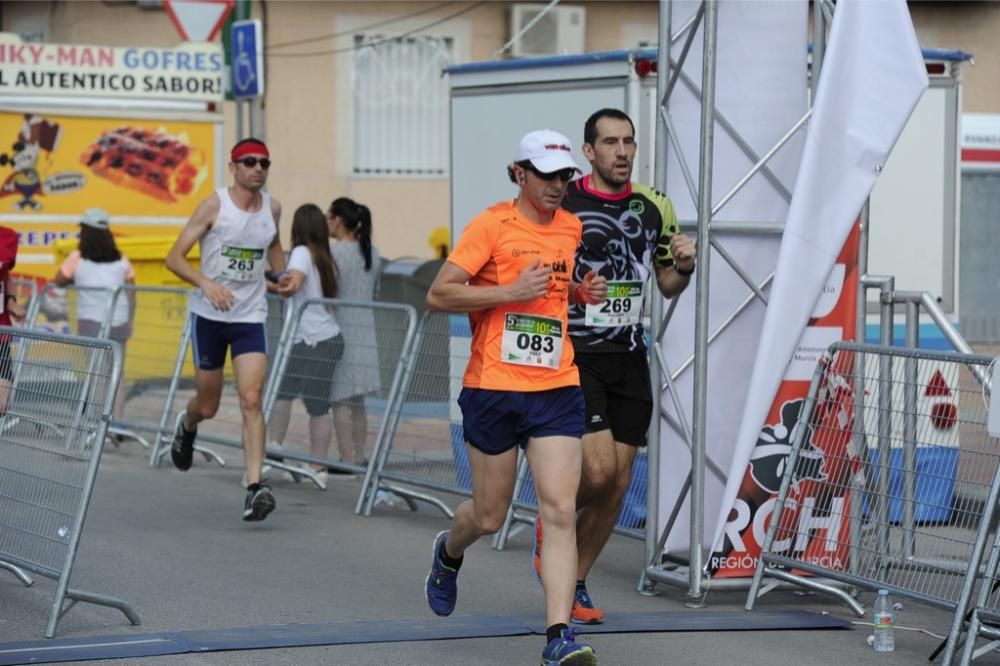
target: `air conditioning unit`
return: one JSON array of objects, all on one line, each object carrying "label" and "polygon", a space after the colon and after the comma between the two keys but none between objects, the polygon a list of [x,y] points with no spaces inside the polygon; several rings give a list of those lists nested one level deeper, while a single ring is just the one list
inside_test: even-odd
[{"label": "air conditioning unit", "polygon": [[519,4],[512,5],[511,14],[511,36],[517,35],[531,22],[544,12],[540,19],[515,41],[511,49],[512,57],[532,57],[553,55],[579,54],[584,52],[585,32],[585,7],[557,5],[546,10],[547,4]]}]

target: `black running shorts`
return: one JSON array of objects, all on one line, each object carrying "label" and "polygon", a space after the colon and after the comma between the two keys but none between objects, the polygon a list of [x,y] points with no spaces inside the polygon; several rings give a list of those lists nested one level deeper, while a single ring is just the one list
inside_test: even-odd
[{"label": "black running shorts", "polygon": [[652,414],[652,399],[649,369],[645,351],[596,353],[576,353],[575,362],[579,369],[581,385],[586,403],[585,424],[587,432],[596,432],[610,429],[615,441],[639,447],[646,445],[646,434]]}]

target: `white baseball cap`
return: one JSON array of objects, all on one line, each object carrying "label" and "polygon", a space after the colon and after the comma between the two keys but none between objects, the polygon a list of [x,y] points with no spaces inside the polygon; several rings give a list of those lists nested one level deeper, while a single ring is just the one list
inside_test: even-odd
[{"label": "white baseball cap", "polygon": [[93,228],[105,230],[109,229],[109,216],[107,212],[99,208],[90,208],[85,211],[80,223],[82,225],[88,226]]},{"label": "white baseball cap", "polygon": [[572,155],[572,145],[568,138],[557,132],[546,129],[531,132],[525,135],[520,142],[517,155],[517,162],[528,161],[539,171],[543,173],[551,173],[565,169],[570,168],[582,173],[581,169],[575,162]]}]

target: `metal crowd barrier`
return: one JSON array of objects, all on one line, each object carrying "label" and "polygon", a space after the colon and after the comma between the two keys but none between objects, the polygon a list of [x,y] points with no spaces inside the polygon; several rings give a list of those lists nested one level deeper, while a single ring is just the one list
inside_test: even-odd
[{"label": "metal crowd barrier", "polygon": [[[964,615],[986,544],[989,521],[1000,490],[1000,442],[987,434],[982,377],[992,359],[982,356],[837,342],[818,363],[785,467],[782,483],[747,600],[747,609],[752,609],[765,576],[833,594],[858,611],[858,605],[843,590],[808,578],[815,576],[873,590],[882,589]],[[960,493],[955,490],[959,465],[968,470]]]},{"label": "metal crowd barrier", "polygon": [[42,288],[38,296],[37,306],[30,310],[27,327],[46,330],[56,333],[72,334],[77,331],[78,319],[78,306],[81,293],[102,300],[104,304],[100,321],[101,327],[100,334],[105,336],[110,325],[113,311],[115,290],[103,287],[87,287],[72,285],[61,287],[49,282]]},{"label": "metal crowd barrier", "polygon": [[[374,504],[375,488],[382,488],[405,498],[422,501],[437,507],[447,516],[453,516],[453,509],[437,495],[441,493],[471,497],[471,472],[465,450],[461,414],[456,402],[469,356],[471,337],[467,317],[437,313],[424,313],[413,343],[413,352],[405,358],[399,394],[387,426],[387,436],[382,440],[377,463],[366,478],[365,495],[359,499],[357,511],[369,514]],[[429,490],[436,494],[417,492],[413,488]]]},{"label": "metal crowd barrier", "polygon": [[[50,284],[45,285],[29,307],[25,320],[24,328],[60,334],[73,334],[76,330],[78,318],[76,305],[81,291],[104,300],[104,304],[97,337],[105,337],[110,325],[110,321],[113,310],[113,290],[106,288],[69,286],[62,288]],[[26,357],[29,347],[23,345],[11,350],[14,367],[20,367],[30,360]],[[16,426],[19,422],[17,418],[8,418],[0,422],[0,433]],[[16,390],[22,376],[15,372],[12,381],[12,390]],[[67,366],[71,364],[69,357],[62,359],[51,359],[50,363],[60,363]]]},{"label": "metal crowd barrier", "polygon": [[[976,552],[976,560],[968,569],[965,580],[965,590],[971,594],[978,582],[979,589],[973,602],[970,597],[967,604],[958,607],[953,618],[952,626],[947,639],[943,646],[945,653],[942,663],[950,664],[967,622],[968,624],[960,663],[964,665],[1000,647],[1000,558],[1000,532],[997,528],[997,521],[1000,515],[1000,474],[1000,468],[994,474],[993,484],[984,502],[986,510],[980,526],[980,536],[985,544],[990,532],[994,533],[988,559],[981,577],[979,564],[985,554],[985,547]],[[988,638],[986,645],[976,648],[978,637]],[[992,389],[992,377],[987,388]],[[985,403],[987,390],[983,394]]]},{"label": "metal crowd barrier", "polygon": [[[979,581],[979,567],[971,567],[966,577],[970,584],[970,591],[978,581],[980,586],[974,603],[966,607],[960,607],[956,612],[952,628],[945,646],[949,650],[943,662],[949,664],[962,632],[964,623],[968,621],[968,627],[960,662],[963,666],[969,664],[974,659],[996,650],[1000,645],[1000,578],[997,571],[1000,560],[1000,531],[996,531],[984,575]],[[984,520],[984,535],[991,529],[995,530],[997,515],[997,495],[990,495],[993,502],[989,520]],[[976,644],[978,637],[987,637],[987,645],[977,648]],[[968,612],[970,606],[972,611]]]},{"label": "metal crowd barrier", "polygon": [[[187,291],[178,289],[124,285],[116,289],[70,285],[61,288],[50,283],[42,289],[40,298],[35,299],[27,317],[30,327],[67,332],[77,332],[79,320],[77,304],[83,294],[91,294],[103,300],[104,305],[97,337],[106,338],[111,335],[115,308],[120,299],[127,298],[131,302],[128,326],[131,332],[125,347],[125,374],[119,390],[128,392],[124,397],[125,403],[137,397],[148,387],[150,364],[162,363],[164,349],[174,350],[180,331],[177,326],[171,326],[178,309],[186,310]],[[115,445],[133,439],[145,448],[150,448],[149,440],[139,433],[144,432],[159,435],[159,425],[149,418],[149,398],[144,404],[132,404],[130,412],[141,412],[143,418],[134,413],[113,421],[107,431]],[[160,379],[170,379],[171,372],[159,372]],[[149,348],[151,344],[160,348],[153,350]],[[133,375],[142,381],[133,382]]]},{"label": "metal crowd barrier", "polygon": [[118,608],[134,626],[140,623],[139,617],[127,603],[117,598],[70,588],[70,580],[99,465],[114,398],[122,373],[121,351],[117,344],[107,340],[66,336],[0,326],[0,338],[10,338],[15,384],[7,410],[0,417],[5,426],[0,432],[0,568],[12,571],[27,586],[33,582],[27,571],[54,579],[57,583],[45,636],[54,637],[60,618],[79,601]]},{"label": "metal crowd barrier", "polygon": [[114,292],[115,303],[124,298],[130,301],[132,312],[130,323],[131,332],[124,349],[124,373],[120,390],[124,392],[124,412],[114,420],[108,431],[117,441],[133,440],[152,451],[152,443],[159,442],[170,429],[170,423],[163,423],[163,406],[176,373],[178,341],[183,338],[189,290],[180,288],[125,285]]},{"label": "metal crowd barrier", "polygon": [[[381,443],[386,436],[388,419],[399,391],[403,361],[412,346],[416,327],[416,311],[408,305],[326,299],[314,299],[303,302],[291,312],[272,362],[274,368],[265,391],[264,407],[268,430],[269,464],[286,472],[285,477],[295,482],[306,478],[322,489],[326,487],[308,463],[325,466],[331,473],[328,479],[352,479],[364,473],[366,479],[359,496],[359,503],[369,487],[369,470],[378,458]],[[296,347],[295,342],[304,316],[326,308],[331,309],[341,330],[342,352],[338,360],[319,358],[308,360],[295,357]],[[305,399],[315,403],[314,410],[325,404],[328,412],[319,416],[333,432],[316,441],[321,448],[323,439],[330,446],[325,456],[311,453],[311,420],[304,406]],[[300,395],[289,403],[277,400],[283,381],[299,385]],[[306,363],[319,364],[322,372],[330,374],[318,385]],[[284,460],[281,464],[274,461],[276,454]],[[282,448],[274,447],[280,435]]]}]

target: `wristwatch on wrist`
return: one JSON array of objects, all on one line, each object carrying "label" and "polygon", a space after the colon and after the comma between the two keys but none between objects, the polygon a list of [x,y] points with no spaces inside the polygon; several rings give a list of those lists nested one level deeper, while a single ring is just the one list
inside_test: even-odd
[{"label": "wristwatch on wrist", "polygon": [[696,266],[692,265],[690,269],[686,271],[681,269],[679,265],[675,263],[674,268],[675,272],[682,276],[688,277],[692,275],[695,271]]}]

